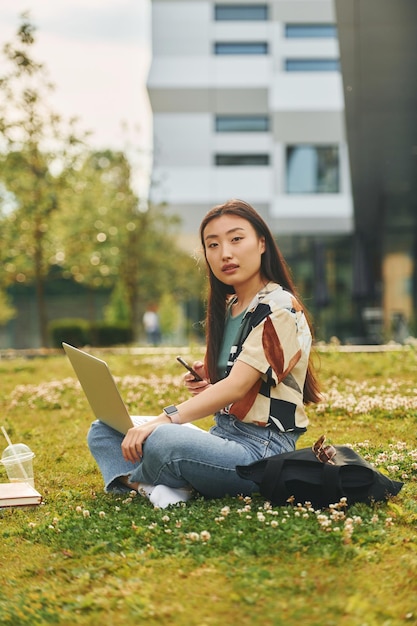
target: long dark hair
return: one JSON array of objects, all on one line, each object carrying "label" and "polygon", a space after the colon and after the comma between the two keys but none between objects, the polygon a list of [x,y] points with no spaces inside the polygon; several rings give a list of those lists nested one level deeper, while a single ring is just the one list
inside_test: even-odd
[{"label": "long dark hair", "polygon": [[[261,274],[263,279],[277,283],[294,295],[299,302],[302,302],[292,279],[291,273],[277,245],[269,228],[263,219],[251,205],[239,199],[232,199],[223,204],[213,207],[205,216],[200,226],[200,236],[206,260],[208,270],[209,288],[206,319],[206,336],[207,342],[206,367],[211,383],[218,380],[217,364],[224,332],[227,303],[233,293],[233,288],[216,278],[207,261],[204,234],[206,226],[214,219],[224,215],[234,215],[245,219],[251,224],[259,237],[265,239],[265,250],[261,258]],[[320,398],[319,386],[310,360],[308,367],[304,388],[304,403],[318,402]],[[306,310],[305,312],[310,329],[311,325]]]}]

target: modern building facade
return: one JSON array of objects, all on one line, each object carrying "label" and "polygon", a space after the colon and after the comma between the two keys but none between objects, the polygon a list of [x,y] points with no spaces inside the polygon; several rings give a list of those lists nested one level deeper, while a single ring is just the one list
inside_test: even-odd
[{"label": "modern building facade", "polygon": [[153,113],[154,151],[152,201],[166,203],[170,211],[181,216],[183,242],[191,248],[197,245],[198,224],[208,208],[234,196],[251,202],[268,222],[316,316],[319,320],[319,335],[345,335],[354,332],[349,327],[352,311],[349,301],[351,290],[350,242],[353,229],[353,213],[348,154],[345,132],[344,103],[337,32],[333,0],[271,0],[267,2],[232,0],[221,2],[206,0],[152,0],[152,40],[153,56],[148,79],[148,90]]},{"label": "modern building facade", "polygon": [[413,0],[335,0],[336,14],[341,54],[341,66],[344,86],[347,135],[349,147],[354,205],[355,241],[355,287],[357,299],[364,307],[374,303],[380,310],[385,329],[400,339],[417,333],[417,156],[417,3]]}]

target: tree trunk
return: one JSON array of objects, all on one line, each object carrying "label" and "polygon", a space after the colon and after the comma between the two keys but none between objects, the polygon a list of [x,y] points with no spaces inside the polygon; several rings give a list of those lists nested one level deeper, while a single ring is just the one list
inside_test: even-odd
[{"label": "tree trunk", "polygon": [[45,292],[45,281],[43,269],[43,250],[42,245],[43,233],[38,227],[35,232],[35,253],[34,257],[35,265],[35,276],[36,302],[38,315],[39,331],[41,343],[41,347],[47,347],[49,342],[48,339],[48,322],[46,309]]}]

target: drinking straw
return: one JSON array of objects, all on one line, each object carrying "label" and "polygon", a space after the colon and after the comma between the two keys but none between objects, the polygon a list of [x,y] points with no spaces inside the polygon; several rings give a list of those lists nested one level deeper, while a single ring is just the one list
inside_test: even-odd
[{"label": "drinking straw", "polygon": [[7,442],[11,447],[12,453],[14,456],[21,470],[22,474],[26,480],[30,480],[27,473],[19,458],[7,433],[4,427],[2,426],[1,425],[1,429],[5,437]]}]

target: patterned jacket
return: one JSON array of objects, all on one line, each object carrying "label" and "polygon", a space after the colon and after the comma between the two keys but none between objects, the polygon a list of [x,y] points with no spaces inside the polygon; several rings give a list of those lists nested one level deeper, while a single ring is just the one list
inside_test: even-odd
[{"label": "patterned jacket", "polygon": [[264,427],[271,423],[282,432],[291,431],[305,431],[308,424],[303,402],[303,390],[307,369],[312,340],[311,333],[301,306],[294,296],[279,285],[271,282],[266,285],[255,297],[249,306],[241,326],[236,342],[232,347],[226,372],[227,377],[236,360],[241,360],[261,372],[261,377],[244,398],[226,407],[224,412],[234,415],[237,419]]}]

